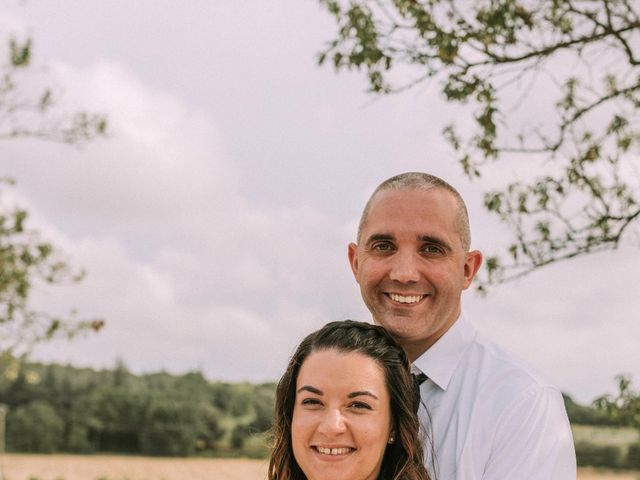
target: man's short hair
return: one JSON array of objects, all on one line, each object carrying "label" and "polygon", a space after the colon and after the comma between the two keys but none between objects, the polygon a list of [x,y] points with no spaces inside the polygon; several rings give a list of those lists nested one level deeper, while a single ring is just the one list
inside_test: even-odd
[{"label": "man's short hair", "polygon": [[428,190],[434,188],[441,188],[451,193],[456,201],[458,208],[455,222],[460,238],[463,250],[468,251],[471,243],[471,238],[468,213],[465,203],[458,191],[448,183],[442,179],[433,175],[421,172],[407,172],[392,177],[381,183],[375,190],[367,202],[363,211],[358,228],[357,237],[357,241],[360,242],[361,233],[369,213],[372,201],[379,192],[387,190]]}]

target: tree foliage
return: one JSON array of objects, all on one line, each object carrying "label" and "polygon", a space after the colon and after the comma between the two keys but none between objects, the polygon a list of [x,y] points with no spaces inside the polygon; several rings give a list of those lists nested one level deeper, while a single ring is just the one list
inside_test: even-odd
[{"label": "tree foliage", "polygon": [[[113,452],[152,455],[245,455],[258,456],[268,454],[271,424],[275,403],[276,383],[261,384],[210,382],[199,372],[174,375],[162,372],[134,376],[120,360],[114,369],[99,371],[55,364],[19,363],[9,376],[0,377],[0,402],[9,405],[7,446],[9,450],[28,452],[36,449],[86,453]],[[629,422],[590,407],[578,404],[565,395],[564,399],[571,424],[603,426],[620,426]],[[40,443],[25,441],[36,436],[42,437]],[[244,405],[242,411],[235,408],[236,400]]]},{"label": "tree foliage", "polygon": [[57,335],[61,334],[71,337],[81,330],[88,328],[100,329],[102,322],[98,320],[76,320],[72,317],[66,319],[33,309],[28,303],[33,285],[39,283],[54,284],[66,281],[78,282],[82,278],[83,272],[73,270],[59,251],[37,231],[26,226],[28,215],[27,211],[19,207],[13,206],[4,200],[0,189],[0,354],[6,355],[18,348],[26,350],[39,341],[50,339]]},{"label": "tree foliage", "polygon": [[[230,450],[242,450],[248,438],[270,428],[275,396],[275,383],[261,385],[216,383],[208,382],[199,371],[177,376],[164,373],[156,373],[139,376],[130,373],[121,361],[112,371],[96,371],[52,364],[48,365],[25,362],[16,363],[14,370],[0,379],[0,403],[10,406],[7,421],[7,448],[12,451],[30,452],[39,451],[58,451],[88,453],[113,452],[153,455],[183,456],[194,454],[228,454]],[[231,410],[236,398],[245,398],[248,391],[250,400],[242,418],[237,418]],[[229,401],[224,409],[218,407],[217,400],[221,391]],[[267,452],[266,445],[260,453]]]},{"label": "tree foliage", "polygon": [[640,180],[638,172],[640,145],[640,9],[638,3],[626,0],[482,0],[470,3],[464,0],[319,0],[335,18],[338,34],[319,55],[319,64],[330,63],[338,70],[360,70],[366,73],[371,93],[388,94],[408,89],[431,78],[438,82],[445,100],[465,105],[471,115],[443,128],[444,137],[457,153],[459,163],[469,178],[480,178],[490,163],[503,159],[518,160],[523,169],[536,171],[532,178],[512,181],[497,190],[485,192],[485,207],[512,228],[513,240],[503,253],[486,259],[486,283],[505,282],[553,262],[618,247],[640,217]]},{"label": "tree foliage", "polygon": [[[10,204],[6,199],[6,188],[14,183],[11,179],[0,179],[0,354],[3,367],[7,366],[9,355],[19,349],[26,351],[37,342],[48,339],[60,334],[71,336],[87,328],[100,329],[103,324],[101,320],[77,320],[73,311],[68,319],[33,310],[29,303],[33,284],[55,284],[67,281],[80,281],[84,272],[73,270],[60,251],[39,232],[27,226],[28,212],[23,208]],[[0,140],[27,138],[42,139],[78,145],[107,133],[107,119],[102,115],[82,111],[68,112],[58,106],[56,89],[36,81],[42,72],[32,65],[32,41],[28,39],[22,42],[12,38],[8,41],[7,60],[0,68]]]},{"label": "tree foliage", "polygon": [[601,411],[605,413],[614,421],[622,425],[630,426],[640,430],[640,393],[633,390],[631,380],[628,376],[621,375],[617,377],[618,385],[618,393],[615,395],[604,395],[595,400],[594,405]]},{"label": "tree foliage", "polygon": [[107,120],[104,115],[85,111],[69,112],[61,108],[57,101],[62,89],[42,84],[41,79],[46,74],[46,70],[33,65],[32,59],[33,47],[30,37],[23,41],[12,38],[8,42],[8,59],[0,68],[0,140],[24,138],[35,138],[77,145],[93,140],[97,136],[104,136],[107,132]]},{"label": "tree foliage", "polygon": [[51,453],[57,451],[60,446],[64,425],[61,419],[50,405],[43,401],[35,401],[9,411],[7,422],[7,437],[11,439],[13,448],[19,451],[25,450],[42,453]]},{"label": "tree foliage", "polygon": [[624,423],[619,418],[615,418],[608,414],[604,411],[593,406],[582,405],[575,402],[570,396],[563,394],[563,397],[566,410],[571,423],[579,425],[604,426],[624,426]]}]

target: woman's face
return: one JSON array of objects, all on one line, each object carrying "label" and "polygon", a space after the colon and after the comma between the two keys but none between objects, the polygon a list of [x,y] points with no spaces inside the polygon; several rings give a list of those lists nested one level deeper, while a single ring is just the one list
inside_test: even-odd
[{"label": "woman's face", "polygon": [[391,434],[390,398],[385,384],[384,371],[376,361],[365,355],[353,352],[346,353],[330,349],[312,352],[301,366],[296,384],[296,396],[292,422],[292,445],[295,458],[308,480],[374,480],[378,477],[384,453]]}]

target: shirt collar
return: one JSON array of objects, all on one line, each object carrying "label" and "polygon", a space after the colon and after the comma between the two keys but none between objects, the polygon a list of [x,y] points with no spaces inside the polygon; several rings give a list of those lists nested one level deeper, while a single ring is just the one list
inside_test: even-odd
[{"label": "shirt collar", "polygon": [[466,349],[473,341],[477,334],[476,330],[462,313],[459,317],[444,335],[433,345],[419,357],[414,361],[412,367],[416,367],[421,371],[441,389],[446,390],[453,374],[457,367]]}]

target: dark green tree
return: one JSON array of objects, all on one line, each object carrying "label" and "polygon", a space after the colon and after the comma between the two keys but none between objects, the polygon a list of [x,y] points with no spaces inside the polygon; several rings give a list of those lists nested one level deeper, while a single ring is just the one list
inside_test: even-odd
[{"label": "dark green tree", "polygon": [[465,105],[469,115],[444,128],[443,134],[456,153],[463,171],[471,178],[479,178],[491,162],[515,161],[538,172],[533,178],[512,181],[499,190],[485,192],[485,207],[512,228],[513,239],[502,253],[487,258],[484,281],[479,288],[519,277],[551,263],[618,247],[624,238],[632,237],[632,227],[640,218],[640,180],[638,174],[640,143],[640,4],[626,0],[543,0],[536,2],[514,0],[319,0],[336,19],[337,35],[319,55],[319,64],[330,63],[338,70],[359,70],[366,73],[370,91],[378,95],[399,92],[428,80],[437,82],[445,101]]},{"label": "dark green tree", "polygon": [[614,395],[603,395],[594,401],[594,405],[601,411],[605,413],[618,424],[630,426],[640,430],[640,393],[633,390],[631,380],[629,377],[622,375],[617,377],[618,385],[618,392]]},{"label": "dark green tree", "polygon": [[[185,456],[195,453],[201,455],[211,454],[220,449],[228,449],[229,444],[244,446],[244,441],[263,432],[269,426],[273,408],[275,384],[269,383],[260,385],[209,383],[199,371],[176,376],[165,372],[141,375],[128,372],[123,363],[118,361],[112,370],[97,370],[52,364],[42,364],[25,361],[17,364],[17,369],[0,378],[0,403],[9,405],[11,414],[8,419],[13,434],[29,439],[36,434],[44,440],[42,444],[18,440],[11,445],[14,450],[27,452],[45,450],[88,453],[103,452],[118,452],[136,454]],[[237,397],[250,400],[242,418],[234,417],[231,411]],[[227,408],[219,409],[212,394],[220,388],[229,393]],[[263,453],[257,442],[252,441],[252,448],[244,453],[259,455]],[[46,420],[27,423],[25,412]],[[231,425],[241,424],[232,439]]]},{"label": "dark green tree", "polygon": [[188,401],[178,401],[164,398],[154,400],[150,405],[145,420],[145,425],[141,432],[141,452],[148,455],[171,456],[186,456],[192,454],[195,450],[201,431],[198,405]]},{"label": "dark green tree", "polygon": [[219,410],[207,403],[199,403],[198,420],[198,430],[196,444],[196,448],[199,450],[214,450],[216,442],[224,436],[225,432],[221,422],[222,416]]},{"label": "dark green tree", "polygon": [[62,446],[62,436],[64,425],[63,421],[49,403],[45,401],[36,401],[10,410],[7,417],[7,448],[14,451],[51,453],[56,451]]},{"label": "dark green tree", "polygon": [[253,404],[255,415],[253,420],[249,425],[250,430],[253,432],[266,432],[271,428],[273,419],[275,400],[275,393],[276,385],[272,383],[254,386],[254,393]]},{"label": "dark green tree", "polygon": [[[11,204],[2,196],[3,190],[14,182],[9,179],[0,179],[0,372],[17,359],[12,354],[28,351],[35,343],[61,335],[72,336],[87,328],[100,329],[103,323],[98,320],[79,320],[73,311],[66,319],[33,309],[29,303],[32,287],[37,284],[50,285],[68,281],[75,282],[82,278],[83,272],[72,268],[63,254],[39,232],[27,225],[28,213],[25,209]],[[8,42],[8,58],[0,67],[0,140],[33,138],[79,145],[98,137],[106,135],[107,123],[105,116],[82,111],[67,112],[57,104],[58,92],[51,86],[38,86],[38,81],[31,81],[41,75],[42,70],[32,64],[32,42],[29,38],[22,42],[12,38]]]},{"label": "dark green tree", "polygon": [[569,420],[572,425],[618,426],[621,426],[621,421],[612,417],[601,410],[596,408],[592,405],[590,406],[582,405],[575,403],[571,397],[563,393],[564,402]]},{"label": "dark green tree", "polygon": [[65,427],[66,436],[65,449],[66,451],[82,453],[95,453],[101,447],[102,433],[105,428],[105,426],[100,416],[100,412],[96,410],[95,405],[92,401],[96,398],[90,394],[81,394],[72,405],[68,415],[68,421]]},{"label": "dark green tree", "polygon": [[251,412],[251,408],[253,400],[253,387],[249,384],[236,384],[233,389],[233,400],[229,406],[229,410],[232,415],[236,417],[241,417],[246,415]]},{"label": "dark green tree", "polygon": [[211,385],[210,390],[211,400],[212,404],[220,410],[226,411],[230,410],[233,400],[233,396],[232,385],[225,383],[220,382],[215,384]]},{"label": "dark green tree", "polygon": [[251,434],[251,430],[249,426],[245,424],[239,423],[233,429],[231,433],[231,447],[236,450],[243,450],[245,443]]},{"label": "dark green tree", "polygon": [[[147,424],[146,420],[151,398],[148,391],[107,385],[97,389],[88,396],[85,402],[89,410],[84,413],[76,410],[80,420],[91,420],[84,424],[90,437],[101,451],[136,453],[141,452],[141,433]],[[92,433],[90,429],[92,424],[97,426],[98,430]],[[82,428],[82,423],[78,421],[78,428]]]},{"label": "dark green tree", "polygon": [[[595,400],[594,404],[600,411],[605,413],[612,421],[620,425],[624,425],[632,427],[640,432],[640,392],[634,391],[630,377],[623,375],[617,376],[618,386],[618,392],[614,395],[604,395]],[[627,453],[626,464],[626,468],[636,468],[640,467],[640,442],[636,442],[635,444],[631,445]]]}]

